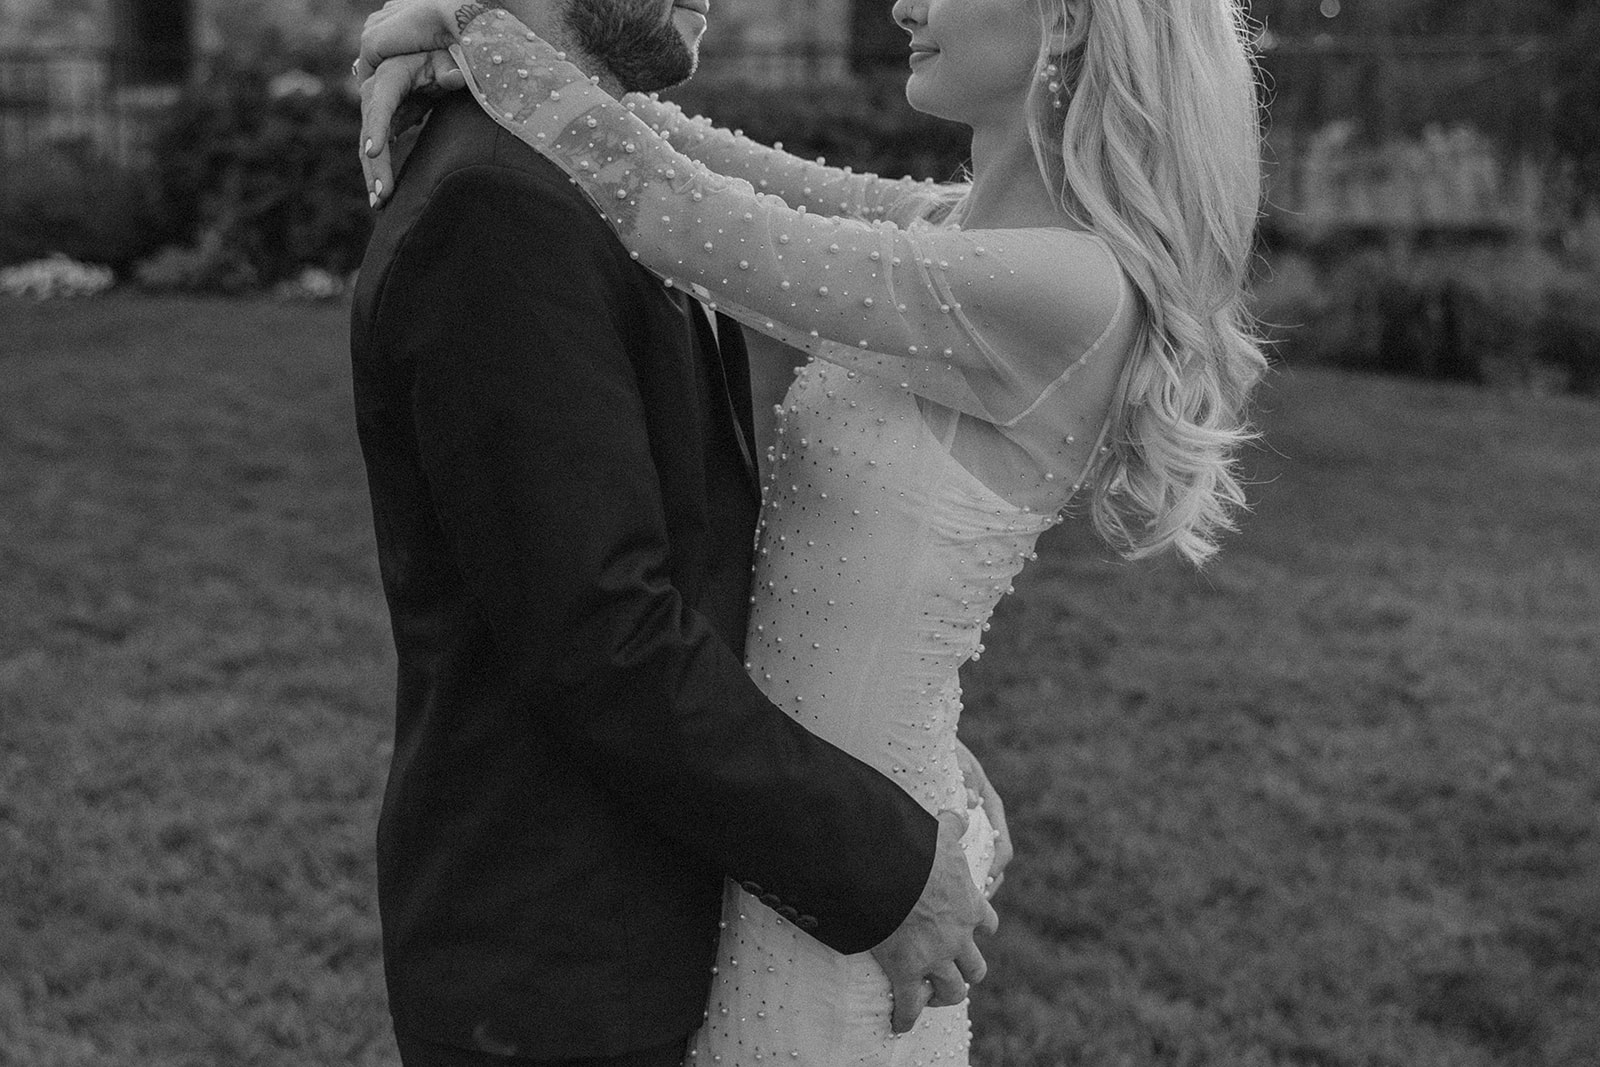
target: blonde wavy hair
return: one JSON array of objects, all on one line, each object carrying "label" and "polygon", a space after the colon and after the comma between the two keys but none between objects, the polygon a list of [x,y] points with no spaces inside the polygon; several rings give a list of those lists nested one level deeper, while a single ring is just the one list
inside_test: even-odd
[{"label": "blonde wavy hair", "polygon": [[[1268,366],[1244,298],[1261,196],[1261,114],[1251,36],[1239,0],[1037,0],[1045,32],[1039,67],[1057,65],[1064,113],[1046,81],[1037,84],[1031,106],[1031,137],[1040,168],[1066,213],[1109,242],[1142,302],[1143,323],[1117,397],[1109,449],[1090,478],[1092,520],[1098,532],[1128,558],[1147,557],[1170,547],[1198,566],[1216,553],[1218,535],[1235,527],[1233,514],[1246,505],[1235,454],[1253,435],[1244,416],[1249,394]],[[1078,45],[1066,55],[1053,55],[1049,40],[1075,17],[1089,20]]]}]

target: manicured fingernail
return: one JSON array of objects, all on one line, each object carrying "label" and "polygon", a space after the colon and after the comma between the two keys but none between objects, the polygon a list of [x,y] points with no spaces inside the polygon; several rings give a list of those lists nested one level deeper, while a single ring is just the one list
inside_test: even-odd
[{"label": "manicured fingernail", "polygon": [[364,146],[366,153],[370,156],[373,151],[373,140],[369,138],[365,142],[365,146]]},{"label": "manicured fingernail", "polygon": [[378,201],[377,193],[369,193],[369,207],[376,208]]},{"label": "manicured fingernail", "polygon": [[376,179],[374,182],[374,191],[377,196],[381,197],[384,192],[384,187],[381,179]]}]

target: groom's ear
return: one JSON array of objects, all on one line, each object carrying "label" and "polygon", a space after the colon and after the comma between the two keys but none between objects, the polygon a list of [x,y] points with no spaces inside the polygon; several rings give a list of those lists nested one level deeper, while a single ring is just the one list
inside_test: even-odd
[{"label": "groom's ear", "polygon": [[565,17],[572,0],[497,0],[498,5],[545,40],[558,48],[567,48]]}]

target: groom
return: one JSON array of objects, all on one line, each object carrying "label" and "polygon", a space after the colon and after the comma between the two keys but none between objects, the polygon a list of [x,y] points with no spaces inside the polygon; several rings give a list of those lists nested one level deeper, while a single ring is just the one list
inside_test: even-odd
[{"label": "groom", "polygon": [[[959,849],[960,818],[928,815],[896,784],[803,729],[764,698],[741,664],[758,498],[745,355],[739,330],[640,269],[566,176],[485,117],[468,93],[455,93],[434,110],[378,223],[360,273],[351,321],[354,398],[399,666],[395,749],[378,830],[378,878],[390,1005],[405,1065],[544,1063],[676,1065],[707,1004],[724,876],[733,877],[800,929],[844,954],[872,949],[895,985],[897,1029],[908,1029],[923,1005],[957,1003],[984,971],[972,929],[994,922]],[[505,6],[544,36],[569,48],[615,92],[663,88],[692,72],[702,16],[659,0],[522,0]]]}]

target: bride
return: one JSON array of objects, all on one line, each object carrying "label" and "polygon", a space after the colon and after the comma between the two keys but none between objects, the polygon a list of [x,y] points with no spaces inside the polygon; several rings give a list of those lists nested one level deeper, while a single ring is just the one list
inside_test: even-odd
[{"label": "bride", "polygon": [[[403,96],[455,66],[487,113],[578,182],[638,262],[755,330],[811,357],[778,405],[754,581],[746,666],[772,700],[814,731],[895,779],[930,811],[966,805],[956,737],[960,665],[980,655],[989,617],[1046,529],[1079,513],[1130,559],[1169,550],[1203,564],[1244,499],[1234,465],[1248,395],[1265,367],[1242,301],[1259,195],[1259,120],[1248,38],[1238,0],[896,0],[893,15],[910,36],[909,102],[972,129],[972,181],[954,187],[886,180],[788,156],[587,72],[509,11],[459,0],[391,0],[364,33],[366,163],[375,204],[392,191],[386,153],[391,120]],[[691,1042],[689,1062],[744,1067],[770,1060],[822,1067],[967,1062],[967,1005],[929,1009],[911,1034],[893,1035],[888,982],[871,955],[836,955],[732,882],[706,1023]],[[617,0],[697,41],[704,13],[663,0]],[[989,877],[996,833],[976,808],[964,842],[975,881]],[[511,5],[550,37],[543,0]]]}]

